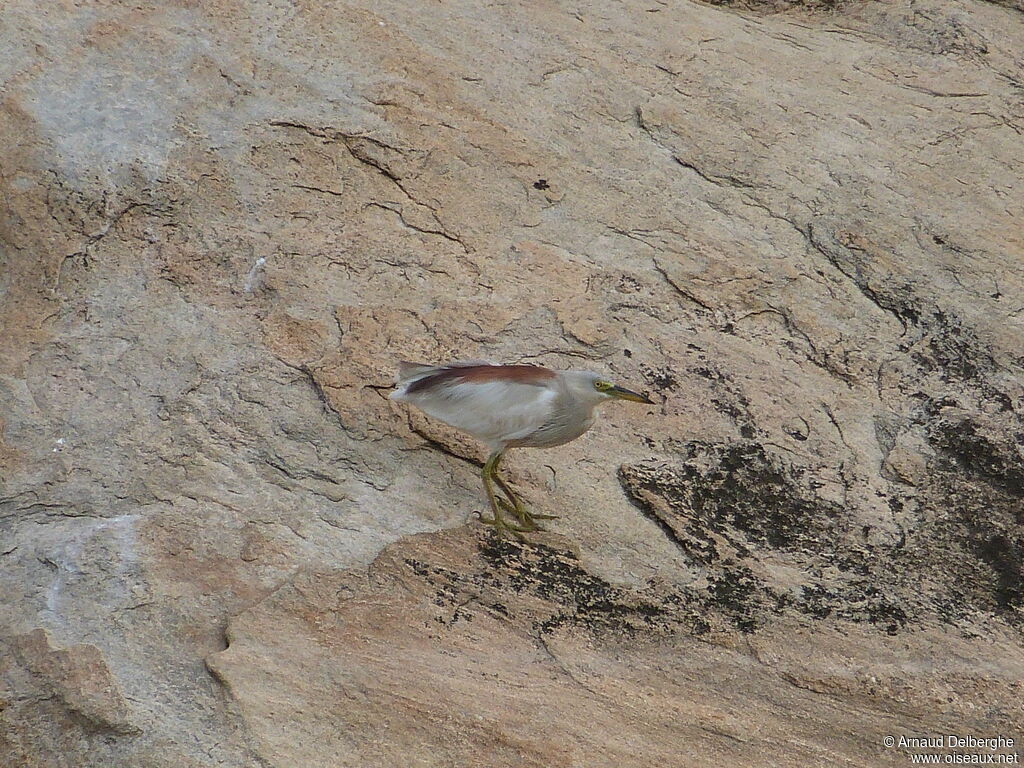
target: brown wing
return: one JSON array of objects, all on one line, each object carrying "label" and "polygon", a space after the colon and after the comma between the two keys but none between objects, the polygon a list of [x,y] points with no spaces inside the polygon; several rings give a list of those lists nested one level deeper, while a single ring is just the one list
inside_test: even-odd
[{"label": "brown wing", "polygon": [[483,383],[496,381],[543,386],[555,378],[556,374],[547,368],[531,365],[501,365],[460,363],[441,367],[434,372],[423,376],[409,385],[405,390],[409,394],[428,392],[436,387],[459,382]]}]

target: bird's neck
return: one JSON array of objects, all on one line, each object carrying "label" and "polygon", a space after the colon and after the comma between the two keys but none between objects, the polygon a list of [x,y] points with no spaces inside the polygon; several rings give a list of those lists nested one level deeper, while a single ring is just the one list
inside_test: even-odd
[{"label": "bird's neck", "polygon": [[571,412],[574,419],[587,425],[587,429],[592,424],[596,417],[596,409],[600,402],[588,401],[571,397],[567,399],[567,409]]}]

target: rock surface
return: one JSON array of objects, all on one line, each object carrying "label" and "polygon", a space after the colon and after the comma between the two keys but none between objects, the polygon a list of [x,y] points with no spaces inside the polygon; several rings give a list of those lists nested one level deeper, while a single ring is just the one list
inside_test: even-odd
[{"label": "rock surface", "polygon": [[[0,147],[0,764],[22,766],[339,766],[908,765],[907,750],[885,748],[884,737],[951,734],[1024,739],[1024,58],[1024,10],[1017,0],[579,4],[261,2],[7,2],[0,13]],[[555,451],[510,454],[506,471],[535,509],[563,515],[526,544],[496,540],[469,519],[481,505],[479,445],[386,399],[396,360],[463,357],[593,368],[656,395],[658,407],[611,406],[588,436]]]}]

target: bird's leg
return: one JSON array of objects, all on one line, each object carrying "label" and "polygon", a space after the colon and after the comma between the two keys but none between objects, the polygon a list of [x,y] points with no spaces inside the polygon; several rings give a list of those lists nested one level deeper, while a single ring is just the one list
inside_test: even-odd
[{"label": "bird's leg", "polygon": [[516,494],[512,490],[497,474],[493,474],[492,478],[507,498],[509,500],[498,499],[499,504],[510,513],[515,515],[521,525],[525,526],[533,530],[537,530],[538,526],[534,523],[533,518],[538,517],[542,519],[547,516],[534,516],[530,514]]},{"label": "bird's leg", "polygon": [[494,477],[494,468],[502,456],[499,451],[490,456],[483,468],[482,475],[483,481],[493,513],[493,518],[487,518],[480,514],[480,521],[489,525],[493,525],[498,532],[507,531],[517,538],[523,540],[522,533],[531,530],[510,523],[505,520],[501,513],[502,506],[507,506],[503,500],[496,497],[491,481]]},{"label": "bird's leg", "polygon": [[498,468],[503,454],[499,453],[494,462],[491,473],[492,478],[506,496],[510,504],[505,504],[502,500],[498,501],[518,518],[519,523],[531,530],[539,530],[536,520],[557,519],[558,516],[537,514],[532,514],[525,508],[520,500],[510,487],[497,473]]},{"label": "bird's leg", "polygon": [[491,477],[508,499],[508,503],[501,499],[497,500],[500,506],[507,511],[515,515],[521,524],[525,525],[529,525],[526,518],[526,511],[521,502],[516,495],[508,485],[497,473],[503,453],[497,453],[494,458],[493,464],[491,468]]}]

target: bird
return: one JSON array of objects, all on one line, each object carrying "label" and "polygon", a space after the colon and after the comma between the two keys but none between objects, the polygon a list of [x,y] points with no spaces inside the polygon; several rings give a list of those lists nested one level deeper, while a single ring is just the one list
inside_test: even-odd
[{"label": "bird", "polygon": [[[507,450],[515,447],[550,448],[566,444],[582,435],[595,424],[597,407],[614,399],[654,405],[647,396],[615,384],[600,374],[581,370],[555,370],[537,365],[519,364],[500,364],[479,360],[467,360],[438,365],[400,361],[391,400],[414,406],[429,416],[469,434],[487,446],[489,455],[482,468],[482,477],[492,516],[479,515],[481,522],[493,526],[499,535],[506,532],[522,540],[522,533],[540,530],[537,520],[554,519],[558,516],[530,513],[516,494],[497,473],[502,458]],[[513,516],[514,522],[505,518],[503,511]],[[502,492],[504,499],[495,492],[495,485]]]}]

